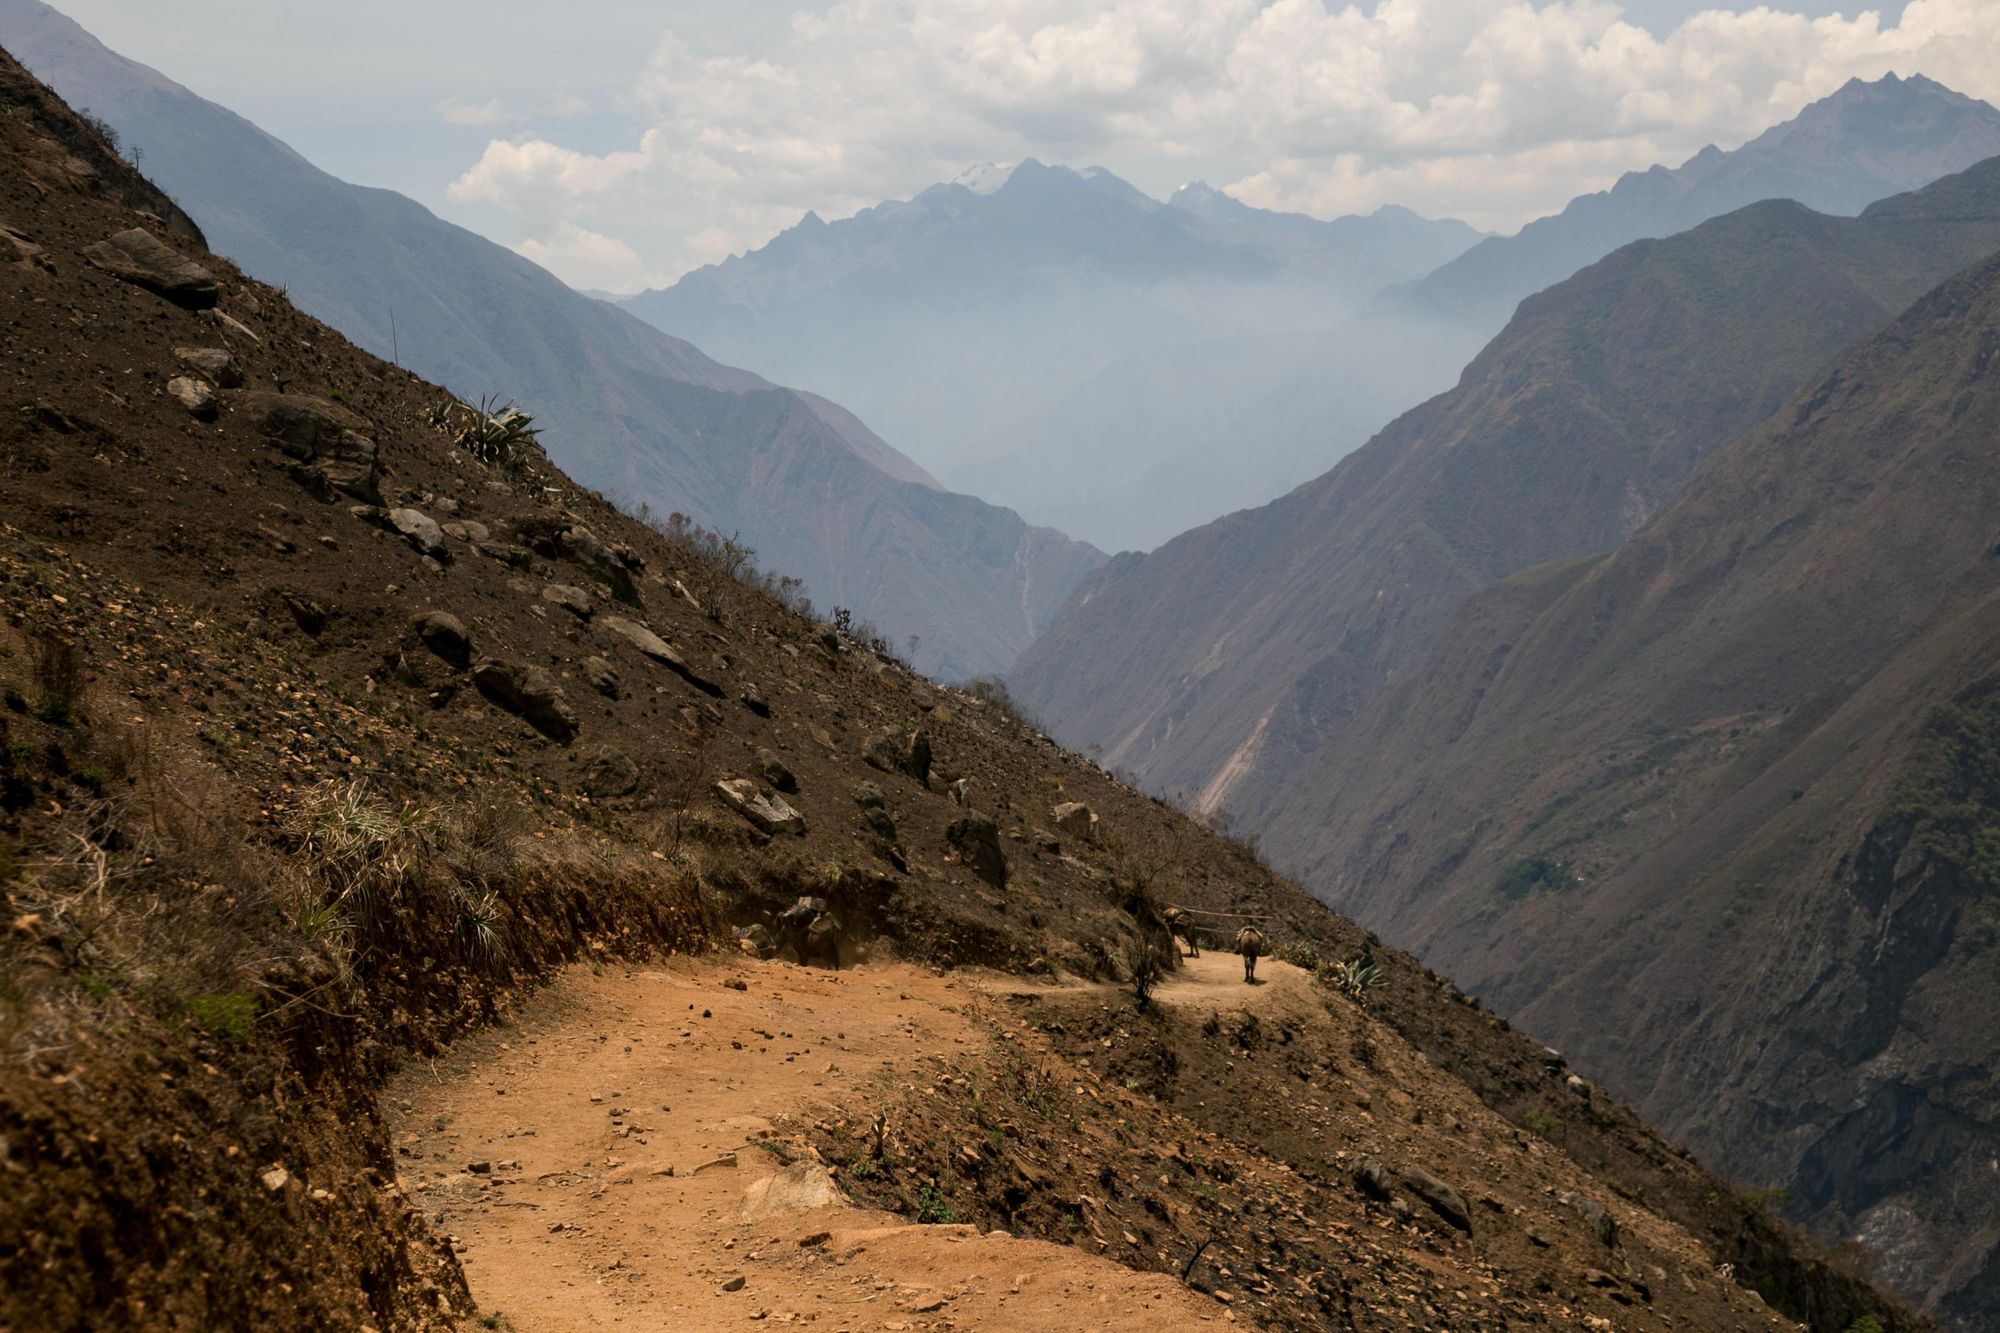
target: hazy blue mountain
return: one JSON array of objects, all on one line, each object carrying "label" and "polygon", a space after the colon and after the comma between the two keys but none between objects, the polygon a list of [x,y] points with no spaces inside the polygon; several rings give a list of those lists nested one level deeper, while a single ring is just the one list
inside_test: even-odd
[{"label": "hazy blue mountain", "polygon": [[1223,492],[1200,493],[1181,483],[1190,449],[1207,443],[1196,422],[1220,426],[1294,367],[1287,339],[1323,329],[1386,285],[1425,273],[1480,238],[1464,223],[1431,221],[1396,207],[1332,222],[1250,208],[1197,182],[1162,204],[1102,168],[1072,169],[1028,160],[1012,167],[985,166],[905,200],[884,203],[832,224],[812,214],[758,250],[688,274],[672,287],[631,298],[626,308],[725,357],[848,403],[952,484],[972,487],[1045,523],[1062,513],[1078,534],[1102,545],[1149,546],[1228,507],[1265,500],[1312,474],[1262,466],[1264,456],[1292,457],[1295,440],[1243,441]]},{"label": "hazy blue mountain", "polygon": [[2000,158],[1849,219],[1819,214],[1786,200],[1756,204],[1670,238],[1636,242],[1526,302],[1452,389],[1405,414],[1330,471],[1273,503],[1188,531],[1150,554],[1120,556],[1092,575],[1008,677],[1017,694],[1069,744],[1094,744],[1154,789],[1185,792],[1207,810],[1230,808],[1272,848],[1309,865],[1325,822],[1278,815],[1309,804],[1300,791],[1332,791],[1348,760],[1336,745],[1342,722],[1425,655],[1441,622],[1478,588],[1537,564],[1608,549],[1676,496],[1708,452],[1768,415],[1845,345],[1877,328],[1944,275],[2000,247]]},{"label": "hazy blue mountain", "polygon": [[842,407],[721,363],[612,305],[578,294],[535,265],[389,191],[354,186],[325,173],[249,122],[104,47],[76,24],[35,0],[0,0],[0,42],[74,105],[91,108],[143,154],[144,169],[197,219],[215,248],[263,279],[287,286],[293,301],[362,345],[474,399],[488,393],[518,400],[539,415],[552,457],[575,478],[596,488],[744,536],[767,567],[802,576],[820,606],[847,605],[902,642],[920,636],[919,666],[950,677],[997,671],[1016,657],[1101,553],[969,496],[951,494]]},{"label": "hazy blue mountain", "polygon": [[1889,76],[1871,84],[1856,80],[1734,151],[1708,147],[1676,169],[1659,166],[1625,175],[1610,190],[1577,198],[1557,214],[1530,223],[1514,235],[1487,238],[1422,278],[1378,294],[1364,309],[1292,348],[1283,374],[1213,435],[1180,447],[1189,459],[1231,455],[1245,439],[1293,441],[1296,461],[1279,470],[1300,481],[1333,465],[1402,412],[1453,386],[1474,355],[1504,327],[1520,302],[1632,241],[1671,235],[1753,202],[1787,197],[1828,215],[1853,215],[1878,199],[1926,184],[2000,153],[2000,111],[1924,78]]}]

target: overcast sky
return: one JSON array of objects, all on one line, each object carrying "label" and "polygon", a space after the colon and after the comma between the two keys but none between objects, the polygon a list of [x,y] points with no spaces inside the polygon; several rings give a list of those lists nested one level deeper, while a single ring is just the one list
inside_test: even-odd
[{"label": "overcast sky", "polygon": [[1375,0],[924,0],[534,0],[354,0],[318,5],[252,0],[53,0],[110,45],[251,118],[341,177],[392,188],[529,255],[577,285],[630,291],[761,243],[812,208],[830,219],[948,178],[974,163],[1022,158],[1108,167],[1158,197],[1197,177],[1255,204],[1332,216],[1394,202],[1503,231],[1656,160],[1677,163],[1711,141],[1730,148],[1854,77],[1919,73],[2000,103],[2000,0],[1919,0],[1868,6],[1824,0],[1775,0],[1764,6],[1679,0]]}]

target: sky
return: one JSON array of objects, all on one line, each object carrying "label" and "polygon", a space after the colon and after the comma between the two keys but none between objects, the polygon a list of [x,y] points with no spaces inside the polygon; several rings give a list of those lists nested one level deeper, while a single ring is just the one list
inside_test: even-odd
[{"label": "sky", "polygon": [[1854,77],[1920,73],[2000,104],[2000,0],[1922,0],[1866,5],[1823,0],[1719,0],[872,0],[478,0],[347,0],[336,6],[249,0],[53,0],[109,45],[250,118],[340,177],[405,192],[444,216],[519,250],[578,287],[629,292],[761,244],[812,209],[829,220],[953,177],[971,165],[1022,159],[1107,167],[1157,197],[1199,178],[1252,204],[1331,217],[1394,203],[1503,232],[1656,161],[1676,164],[1711,142],[1732,148]]}]

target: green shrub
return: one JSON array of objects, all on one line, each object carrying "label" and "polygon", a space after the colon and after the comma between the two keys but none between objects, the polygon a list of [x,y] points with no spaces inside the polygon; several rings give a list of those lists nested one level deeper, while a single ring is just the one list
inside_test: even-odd
[{"label": "green shrub", "polygon": [[190,995],[182,1004],[188,1016],[199,1028],[225,1041],[239,1043],[248,1038],[259,1007],[257,999],[246,993]]},{"label": "green shrub", "polygon": [[1543,1108],[1535,1107],[1526,1112],[1521,1118],[1522,1127],[1544,1139],[1551,1139],[1564,1123],[1561,1118]]},{"label": "green shrub", "polygon": [[1559,893],[1574,886],[1574,879],[1558,862],[1544,855],[1535,855],[1516,860],[1496,880],[1494,888],[1499,895],[1511,901],[1519,901],[1539,892]]},{"label": "green shrub", "polygon": [[1745,1204],[1758,1213],[1768,1215],[1781,1212],[1789,1200],[1789,1190],[1783,1187],[1746,1188],[1738,1193]]},{"label": "green shrub", "polygon": [[917,1195],[917,1220],[922,1223],[937,1224],[956,1224],[959,1220],[957,1212],[947,1197],[938,1188],[931,1186],[919,1187]]}]

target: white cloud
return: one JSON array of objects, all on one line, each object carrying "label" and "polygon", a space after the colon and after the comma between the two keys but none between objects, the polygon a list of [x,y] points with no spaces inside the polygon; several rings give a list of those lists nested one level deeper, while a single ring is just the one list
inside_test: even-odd
[{"label": "white cloud", "polygon": [[574,119],[589,114],[592,108],[588,100],[576,93],[555,94],[526,113],[511,111],[498,97],[476,102],[458,98],[447,98],[436,103],[436,109],[441,120],[450,125],[495,127],[527,120],[530,116],[550,120]]},{"label": "white cloud", "polygon": [[514,247],[518,253],[556,274],[573,287],[623,293],[638,291],[656,279],[633,248],[624,242],[562,221],[546,239],[529,239]]},{"label": "white cloud", "polygon": [[503,103],[497,98],[475,103],[465,99],[447,98],[436,104],[439,117],[447,124],[466,126],[494,126],[505,122],[508,117]]},{"label": "white cloud", "polygon": [[451,188],[454,199],[506,206],[550,246],[563,225],[630,237],[667,273],[760,243],[811,207],[831,216],[956,175],[969,162],[1036,156],[1070,162],[1098,161],[1134,176],[1176,159],[1219,172],[1249,202],[1328,214],[1394,201],[1506,228],[1653,160],[1678,161],[1711,140],[1734,146],[1854,76],[1922,72],[1970,94],[2000,100],[2000,30],[1992,0],[1911,0],[1894,26],[1872,13],[1814,18],[1770,7],[1698,13],[1661,38],[1629,22],[1610,0],[1381,0],[1370,8],[1297,0],[839,0],[821,12],[796,15],[785,43],[756,53],[700,51],[669,31],[635,82],[636,147],[588,153],[536,136],[494,142]]}]

